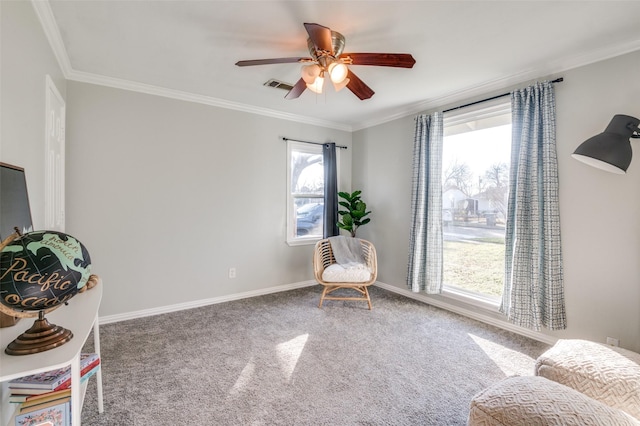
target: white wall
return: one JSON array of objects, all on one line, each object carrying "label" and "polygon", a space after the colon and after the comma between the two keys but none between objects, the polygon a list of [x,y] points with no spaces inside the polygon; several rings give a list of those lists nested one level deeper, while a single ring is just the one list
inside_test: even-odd
[{"label": "white wall", "polygon": [[0,161],[22,167],[25,169],[34,229],[41,229],[44,223],[45,178],[44,174],[45,124],[45,78],[48,73],[64,98],[66,83],[30,2],[0,1],[0,38],[1,42],[0,57]]},{"label": "white wall", "polygon": [[[351,146],[351,133],[209,106],[77,82],[67,82],[67,232],[79,238],[90,250],[94,270],[105,282],[101,317],[196,301],[312,280],[312,245],[291,247],[285,243],[286,199],[286,143],[280,139],[286,137],[320,142],[331,140],[346,146]],[[351,149],[341,150],[343,187],[350,189]],[[238,278],[228,279],[229,267],[236,267]]]},{"label": "white wall", "polygon": [[[67,101],[67,147],[66,230],[84,243],[92,254],[94,272],[103,278],[105,287],[100,316],[111,316],[251,292],[312,280],[311,246],[290,247],[285,243],[286,147],[283,136],[321,142],[331,140],[345,146],[351,146],[351,133],[137,93],[65,81],[30,2],[0,2],[2,48],[1,53],[1,120],[0,161],[25,167],[35,230],[44,227],[44,192],[45,76],[49,73]],[[341,189],[350,190],[351,152],[341,149]],[[237,268],[237,278],[232,280],[227,277],[230,266]]]},{"label": "white wall", "polygon": [[[570,155],[582,141],[604,130],[615,113],[640,117],[640,51],[630,54],[564,72],[564,82],[556,85],[557,120],[561,215],[565,285],[568,328],[561,332],[545,332],[543,336],[555,338],[583,338],[604,342],[607,336],[619,338],[621,346],[640,351],[640,158],[635,158],[626,175],[613,175],[587,166],[572,159]],[[371,239],[379,248],[379,281],[401,289],[405,288],[409,233],[411,176],[414,120],[411,116],[353,133],[353,189],[362,189],[373,212],[371,224],[362,229],[362,236]],[[463,306],[440,296],[425,296],[429,300]],[[635,153],[640,152],[640,140],[632,143]],[[465,306],[471,312],[485,314],[481,310]],[[501,322],[500,316],[493,314],[486,317]]]},{"label": "white wall", "polygon": [[[285,145],[280,136],[322,141],[331,139],[354,148],[344,151],[343,187],[350,189],[351,158],[353,154],[353,189],[364,189],[364,197],[373,211],[371,224],[359,230],[359,236],[372,240],[378,248],[380,282],[405,289],[414,117],[407,117],[351,134],[292,122],[80,83],[65,82],[30,2],[0,2],[1,70],[0,160],[26,168],[35,228],[44,223],[44,118],[45,75],[49,74],[67,101],[67,231],[85,243],[93,256],[95,270],[106,282],[101,316],[126,313],[304,281],[311,279],[311,246],[289,247],[284,243],[285,197]],[[619,338],[622,346],[640,351],[640,161],[636,158],[625,176],[610,175],[577,162],[568,156],[581,141],[603,130],[614,113],[640,116],[639,52],[562,73],[566,80],[557,86],[558,146],[568,330],[544,336],[587,338],[603,342],[606,336]],[[236,266],[239,278],[227,279],[227,269]]]}]

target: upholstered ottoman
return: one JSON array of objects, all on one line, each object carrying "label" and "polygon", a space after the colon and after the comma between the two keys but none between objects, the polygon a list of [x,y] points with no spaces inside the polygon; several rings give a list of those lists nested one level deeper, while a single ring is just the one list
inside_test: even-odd
[{"label": "upholstered ottoman", "polygon": [[620,348],[583,340],[575,340],[560,340],[551,348],[538,358],[535,368],[535,374],[565,385],[614,408],[622,410],[640,420],[640,354]]},{"label": "upholstered ottoman", "polygon": [[467,425],[474,426],[570,426],[610,425],[615,426],[640,425],[638,421],[621,411],[617,410],[563,385],[538,376],[519,377],[515,376],[505,379],[476,395],[472,402]]}]

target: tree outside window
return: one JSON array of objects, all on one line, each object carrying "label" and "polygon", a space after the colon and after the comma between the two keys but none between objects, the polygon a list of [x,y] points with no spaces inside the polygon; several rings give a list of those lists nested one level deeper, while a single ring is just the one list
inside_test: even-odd
[{"label": "tree outside window", "polygon": [[508,188],[511,136],[510,110],[497,114],[493,114],[488,121],[479,110],[477,115],[467,113],[465,121],[458,119],[454,125],[448,126],[445,114],[445,133],[443,149],[443,227],[444,249],[443,273],[444,289],[471,297],[498,303],[503,289],[505,242],[505,225]]}]

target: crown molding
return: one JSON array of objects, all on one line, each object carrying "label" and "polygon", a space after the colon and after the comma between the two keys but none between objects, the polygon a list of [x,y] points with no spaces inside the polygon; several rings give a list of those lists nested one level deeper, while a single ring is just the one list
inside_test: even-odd
[{"label": "crown molding", "polygon": [[351,132],[375,126],[430,110],[461,102],[493,92],[547,76],[561,73],[569,70],[640,50],[640,39],[630,41],[613,46],[605,47],[588,53],[575,55],[552,62],[544,66],[470,87],[439,97],[394,108],[395,112],[381,118],[359,122],[351,125],[282,112],[274,110],[176,90],[74,70],[71,65],[67,52],[48,0],[31,0],[33,6],[65,78],[71,80],[127,90],[250,113],[333,129]]},{"label": "crown molding", "polygon": [[56,22],[48,0],[32,0],[31,2],[33,7],[51,47],[65,78],[68,79],[68,77],[72,71],[71,64],[58,27]]},{"label": "crown molding", "polygon": [[165,88],[127,80],[74,70],[72,66],[48,0],[30,0],[65,78],[69,80],[99,85],[164,97],[250,113],[322,127],[351,132],[353,128],[349,125],[300,115],[281,112],[270,109],[253,106],[202,95]]},{"label": "crown molding", "polygon": [[121,79],[90,73],[72,70],[67,78],[68,80],[104,86],[119,89],[142,93],[211,106],[251,113],[265,116],[328,128],[351,132],[352,130],[351,126],[340,123],[317,119],[305,116],[281,112],[270,109],[229,101],[208,96],[197,94]]},{"label": "crown molding", "polygon": [[466,102],[475,97],[485,96],[489,93],[494,92],[525,83],[541,79],[545,76],[556,75],[577,68],[640,50],[640,39],[636,39],[614,46],[603,48],[584,54],[580,54],[550,62],[545,66],[490,81],[451,93],[444,96],[410,104],[397,108],[395,113],[378,120],[372,120],[356,123],[352,125],[354,131],[376,126],[391,121],[427,111],[462,102]]},{"label": "crown molding", "polygon": [[453,92],[443,96],[405,105],[397,108],[395,113],[378,120],[372,120],[359,123],[353,126],[354,131],[376,126],[387,122],[432,110],[443,108],[444,106],[462,102],[467,102],[475,97],[485,96],[489,93],[500,90],[505,90],[505,87],[516,85],[540,75],[537,71],[530,71],[494,80]]}]

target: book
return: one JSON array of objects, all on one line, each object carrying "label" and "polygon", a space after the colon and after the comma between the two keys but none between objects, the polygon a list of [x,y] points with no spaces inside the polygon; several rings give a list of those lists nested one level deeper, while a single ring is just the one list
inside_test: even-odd
[{"label": "book", "polygon": [[[46,389],[16,388],[11,388],[11,394],[9,398],[9,403],[23,403],[29,400],[45,397],[58,391],[70,389],[71,385],[71,377],[53,391]],[[84,383],[88,378],[95,374],[100,367],[100,359],[98,358],[81,370],[81,374],[80,383]]]},{"label": "book", "polygon": [[81,378],[80,382],[81,384],[85,382],[89,378],[95,374],[101,369],[100,365],[98,365],[84,375]]},{"label": "book", "polygon": [[71,390],[72,389],[68,388],[63,390],[51,392],[46,394],[28,397],[20,407],[21,411],[28,407],[41,404],[48,402],[62,399],[71,397]]},{"label": "book", "polygon": [[42,394],[51,392],[51,390],[47,389],[42,389],[22,388],[11,388],[11,395],[28,395],[26,396]]},{"label": "book", "polygon": [[[71,379],[71,367],[69,366],[63,368],[37,374],[26,376],[9,381],[9,389],[21,388],[42,389],[54,390],[65,383],[66,381]],[[81,370],[97,360],[99,361],[98,355],[94,353],[84,353],[80,355]]]},{"label": "book", "polygon": [[23,395],[19,395],[11,394],[9,398],[9,402],[12,403],[23,403],[30,395],[27,394]]},{"label": "book", "polygon": [[[19,408],[19,415],[16,419],[16,425],[21,426],[31,425],[38,426],[53,426],[58,424],[57,421],[61,418],[63,422],[59,424],[63,426],[71,426],[71,388],[68,387],[64,389],[52,391],[37,395],[19,395],[26,398]],[[99,362],[95,362],[86,368],[92,368],[88,371],[84,370],[79,383],[83,383],[98,372],[101,367]],[[66,417],[61,417],[60,413],[63,409],[67,412]],[[65,406],[67,408],[60,408]]]},{"label": "book", "polygon": [[28,413],[40,410],[43,408],[47,408],[66,403],[71,401],[71,396],[66,397],[50,401],[23,407],[20,409],[20,413]]},{"label": "book", "polygon": [[[100,359],[96,358],[93,362],[81,368],[81,372],[80,374],[81,378],[80,382],[83,383],[85,379],[85,375],[89,372],[95,368],[100,365]],[[71,377],[70,377],[54,389],[54,391],[70,388],[71,384]]]},{"label": "book", "polygon": [[33,411],[21,413],[15,417],[15,426],[71,426],[71,416],[70,401],[67,401],[50,406],[42,407]]},{"label": "book", "polygon": [[62,404],[66,403],[71,401],[71,397],[69,396],[67,397],[58,399],[50,401],[32,405],[24,407],[20,409],[20,414],[24,414],[40,410],[44,408],[53,407]]}]

